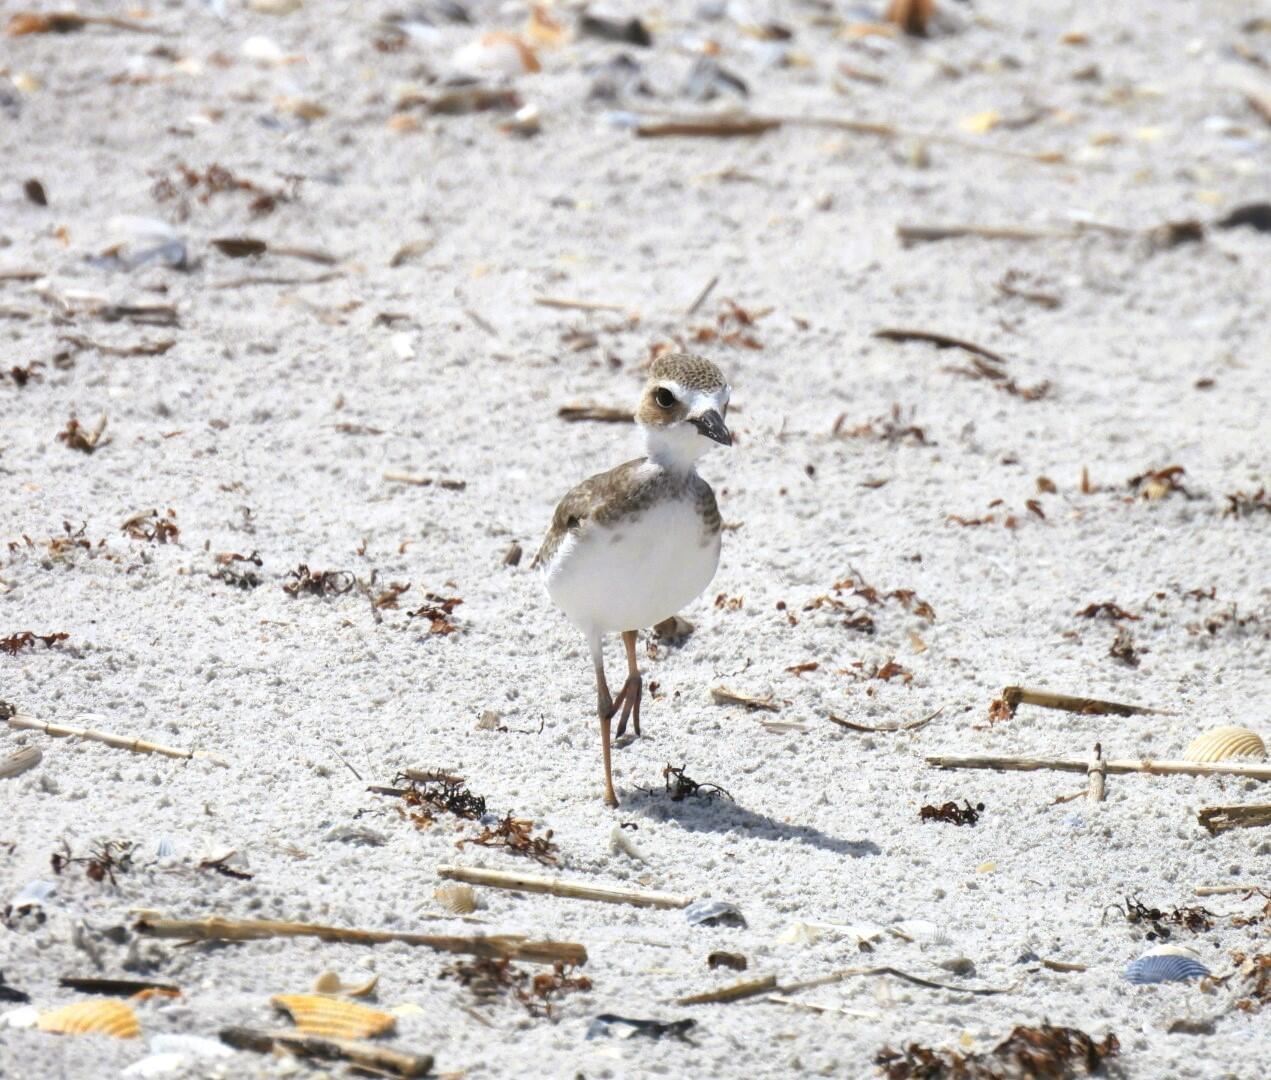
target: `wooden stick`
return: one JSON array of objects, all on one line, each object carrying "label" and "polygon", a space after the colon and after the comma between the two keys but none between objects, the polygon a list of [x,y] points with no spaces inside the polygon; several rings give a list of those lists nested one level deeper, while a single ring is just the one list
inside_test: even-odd
[{"label": "wooden stick", "polygon": [[933,344],[940,348],[958,348],[999,364],[1008,364],[1007,358],[980,345],[941,333],[918,329],[902,329],[891,328],[874,331],[872,337],[899,342],[920,341]]},{"label": "wooden stick", "polygon": [[569,310],[598,311],[625,313],[627,309],[622,305],[611,303],[562,298],[540,296],[535,298],[535,303],[540,306]]},{"label": "wooden stick", "polygon": [[281,1049],[302,1057],[346,1061],[359,1068],[384,1075],[406,1078],[424,1077],[432,1070],[434,1056],[381,1046],[367,1041],[305,1034],[294,1030],[261,1031],[239,1027],[227,1027],[218,1032],[221,1041],[234,1048],[271,1054]]},{"label": "wooden stick", "polygon": [[[1271,780],[1271,765],[1224,763],[1201,763],[1186,761],[1144,759],[1140,760],[1109,760],[1104,763],[1108,774],[1146,773],[1154,775],[1238,776],[1256,780]],[[935,756],[926,758],[927,764],[941,769],[985,769],[1001,771],[1037,771],[1044,770],[1087,773],[1090,768],[1088,762],[1018,757],[978,757]]]},{"label": "wooden stick", "polygon": [[995,995],[1008,992],[1014,988],[966,987],[934,982],[888,966],[867,968],[848,968],[806,981],[781,986],[780,990],[784,994],[841,982],[851,977],[866,976],[892,975],[915,985],[936,989],[941,989],[981,996]]},{"label": "wooden stick", "polygon": [[569,422],[590,421],[609,423],[634,423],[634,413],[629,409],[597,405],[584,405],[568,405],[560,407],[557,412],[558,417]]},{"label": "wooden stick", "polygon": [[782,126],[782,120],[741,115],[704,116],[640,123],[634,129],[636,136],[643,137],[693,136],[708,137],[739,137],[760,135]]},{"label": "wooden stick", "polygon": [[1003,689],[1002,697],[1013,712],[1020,704],[1026,704],[1084,714],[1132,716],[1130,715],[1174,715],[1164,711],[1141,706],[1062,694],[1016,686],[1008,686]]},{"label": "wooden stick", "polygon": [[24,748],[0,760],[0,779],[16,777],[35,767],[41,762],[43,755],[41,749],[33,746]]},{"label": "wooden stick", "polygon": [[206,751],[179,749],[90,729],[78,728],[44,722],[25,714],[19,713],[7,719],[9,728],[16,730],[35,730],[54,737],[73,737],[100,743],[135,753],[154,754],[173,758],[205,760],[220,767],[228,767],[228,762]]},{"label": "wooden stick", "polygon": [[1198,820],[1213,836],[1233,829],[1266,826],[1271,824],[1271,804],[1256,804],[1250,805],[1212,806],[1201,808],[1198,812]]},{"label": "wooden stick", "polygon": [[925,717],[902,724],[884,725],[877,726],[863,725],[842,719],[833,714],[828,715],[829,719],[839,725],[850,730],[871,733],[888,733],[917,730],[931,722],[943,712],[945,705],[941,705],[939,708]]},{"label": "wooden stick", "polygon": [[680,1006],[684,1006],[713,1003],[737,1002],[766,992],[777,987],[777,978],[774,974],[736,983],[716,990],[679,998],[675,1003]]},{"label": "wooden stick", "polygon": [[1106,763],[1103,757],[1101,743],[1095,743],[1092,759],[1088,767],[1088,799],[1092,802],[1101,802],[1105,801],[1106,775]]},{"label": "wooden stick", "polygon": [[1235,884],[1219,886],[1195,886],[1194,894],[1201,897],[1219,895],[1226,895],[1257,892],[1260,887],[1253,884]]},{"label": "wooden stick", "polygon": [[954,225],[911,225],[901,224],[896,227],[896,235],[904,245],[967,237],[1016,240],[1059,239],[1072,239],[1080,236],[1080,230],[1007,226],[996,227],[970,224]]},{"label": "wooden stick", "polygon": [[722,705],[741,705],[749,709],[776,712],[780,711],[780,705],[770,697],[759,698],[742,694],[731,690],[721,685],[712,688],[711,693],[714,703]]},{"label": "wooden stick", "polygon": [[669,908],[684,908],[693,902],[694,897],[647,890],[632,890],[618,887],[600,886],[525,873],[514,873],[476,868],[445,865],[437,867],[438,877],[474,884],[525,892],[542,893],[563,897],[611,903],[631,904],[638,907]]},{"label": "wooden stick", "polygon": [[325,941],[369,945],[396,941],[442,952],[465,954],[498,959],[517,959],[545,963],[584,964],[588,958],[584,945],[565,942],[527,940],[521,935],[473,936],[429,935],[406,932],[367,930],[273,920],[240,920],[213,916],[198,920],[183,920],[143,917],[134,926],[136,932],[152,937],[181,939],[189,941],[248,941],[282,937],[315,937]]},{"label": "wooden stick", "polygon": [[719,281],[719,276],[717,275],[712,278],[697,295],[690,305],[685,309],[684,316],[692,316],[705,302],[717,285]]}]

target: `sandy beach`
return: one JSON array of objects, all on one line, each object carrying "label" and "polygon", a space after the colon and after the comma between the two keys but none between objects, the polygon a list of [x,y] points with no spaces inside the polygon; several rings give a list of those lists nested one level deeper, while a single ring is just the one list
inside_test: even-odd
[{"label": "sandy beach", "polygon": [[[173,1],[80,8],[107,21],[18,35],[21,3],[0,12],[0,467],[0,699],[23,716],[215,756],[185,760],[0,725],[0,758],[38,747],[40,763],[0,782],[0,987],[0,1077],[346,1075],[346,1066],[170,1039],[292,1027],[270,998],[310,992],[322,972],[377,986],[362,1002],[395,1022],[375,1043],[434,1056],[434,1074],[458,1078],[904,1076],[906,1047],[986,1061],[1017,1027],[1070,1027],[1119,1050],[1106,1064],[1132,1080],[1271,1076],[1271,1013],[1246,962],[1270,948],[1271,831],[1202,828],[1201,808],[1271,802],[1267,784],[1251,777],[1113,774],[1096,802],[1082,773],[935,769],[930,756],[1180,759],[1196,735],[1229,724],[1271,737],[1271,211],[1265,211],[1271,167],[1271,12],[1254,4],[941,3],[926,38],[879,25],[885,3],[607,3],[589,29],[578,4]],[[604,807],[595,690],[585,640],[551,604],[530,562],[560,497],[583,477],[643,452],[631,423],[566,420],[565,407],[633,408],[651,357],[670,347],[702,352],[731,379],[735,446],[702,459],[725,523],[721,564],[682,641],[645,643],[643,737],[613,752],[619,810]],[[584,946],[586,984],[537,997],[529,980],[553,969],[522,959],[485,993],[467,958],[400,942],[366,945],[288,938],[194,945],[140,934],[137,920],[218,916],[433,935],[517,935]],[[446,864],[735,904],[745,925],[693,924],[684,912],[478,886],[468,921],[436,899]],[[139,1038],[59,1035],[31,1028],[35,1016],[89,998],[61,978],[152,980],[181,990],[132,1001]],[[486,803],[474,818],[403,796],[403,769],[446,771]],[[1209,979],[1134,986],[1125,967],[1166,939],[1208,970]],[[995,705],[1013,685],[1151,708],[1125,715]],[[772,121],[745,135],[658,134],[659,122],[738,115]],[[529,823],[543,861],[477,842],[508,817]],[[773,985],[741,1001],[684,1005],[681,999],[772,975]],[[974,824],[922,818],[948,802],[978,812]],[[602,1014],[672,1024],[633,1034]],[[621,644],[610,641],[610,680],[621,684]],[[673,792],[671,767],[703,787]],[[764,705],[720,702],[719,687]],[[1160,916],[1128,920],[1134,900]]]}]

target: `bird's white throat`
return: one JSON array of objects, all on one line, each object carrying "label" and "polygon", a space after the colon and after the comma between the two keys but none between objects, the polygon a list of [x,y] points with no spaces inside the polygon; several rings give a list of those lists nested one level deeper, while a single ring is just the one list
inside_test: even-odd
[{"label": "bird's white throat", "polygon": [[696,462],[713,446],[711,441],[702,435],[690,423],[680,422],[664,427],[642,425],[646,441],[647,456],[653,462],[673,473],[680,474],[691,472]]}]

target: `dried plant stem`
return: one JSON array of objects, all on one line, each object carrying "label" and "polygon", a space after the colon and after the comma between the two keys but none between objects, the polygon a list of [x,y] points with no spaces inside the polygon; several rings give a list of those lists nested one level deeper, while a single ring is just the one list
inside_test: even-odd
[{"label": "dried plant stem", "polygon": [[627,311],[626,307],[620,304],[605,302],[598,302],[576,299],[541,296],[535,298],[535,303],[540,306],[566,310],[597,311],[623,313]]},{"label": "dried plant stem", "polygon": [[407,1078],[424,1077],[432,1071],[433,1056],[380,1046],[366,1041],[306,1034],[291,1030],[260,1031],[239,1027],[227,1027],[218,1032],[221,1041],[234,1048],[266,1053],[282,1050],[302,1057],[345,1061],[356,1067],[376,1074]]},{"label": "dried plant stem", "polygon": [[0,760],[0,779],[15,777],[24,773],[35,767],[41,762],[43,755],[41,750],[37,747],[26,747]]},{"label": "dried plant stem", "polygon": [[990,226],[970,224],[933,225],[901,224],[896,227],[896,236],[904,245],[968,237],[1011,240],[1072,239],[1080,235],[1082,230],[1012,226]]},{"label": "dried plant stem", "polygon": [[559,418],[569,422],[590,421],[609,423],[634,423],[634,415],[629,408],[581,404],[561,406],[556,413]]},{"label": "dried plant stem", "polygon": [[[1202,763],[1186,761],[1141,759],[1143,760],[1106,760],[1105,765],[1107,774],[1145,773],[1155,775],[1236,776],[1259,780],[1271,780],[1271,765],[1259,765],[1240,763]],[[982,769],[1002,771],[1057,771],[1087,773],[1090,767],[1089,762],[1065,760],[1021,757],[959,757],[933,756],[925,759],[930,766],[945,769]]]},{"label": "dried plant stem", "polygon": [[512,873],[476,868],[443,865],[436,868],[439,877],[468,883],[525,892],[543,893],[561,897],[656,908],[684,908],[693,902],[694,897],[647,890],[634,890],[617,887],[599,886],[525,873]]},{"label": "dried plant stem", "polygon": [[248,941],[282,937],[314,937],[330,942],[368,945],[397,942],[434,949],[441,952],[466,954],[497,959],[512,959],[546,963],[584,964],[587,958],[586,947],[577,943],[527,940],[523,935],[473,936],[429,935],[395,931],[367,930],[274,920],[242,920],[213,916],[204,919],[182,920],[143,917],[134,926],[135,931],[147,936],[195,941]]},{"label": "dried plant stem", "polygon": [[1101,744],[1096,742],[1091,761],[1088,766],[1088,799],[1092,802],[1101,802],[1105,800],[1107,766],[1102,754]]},{"label": "dried plant stem", "polygon": [[841,718],[833,714],[829,714],[828,718],[833,722],[847,729],[857,731],[869,733],[892,733],[902,731],[912,731],[917,730],[925,726],[941,714],[946,706],[942,705],[934,711],[921,719],[900,724],[874,726],[858,724]]},{"label": "dried plant stem", "polygon": [[1194,890],[1195,895],[1201,897],[1219,895],[1230,895],[1257,891],[1260,886],[1253,884],[1234,884],[1218,886],[1196,886]]},{"label": "dried plant stem", "polygon": [[897,328],[876,330],[871,336],[877,338],[899,342],[919,341],[933,344],[940,348],[958,348],[1002,365],[1008,363],[1007,358],[985,347],[969,341],[938,332],[919,329]]},{"label": "dried plant stem", "polygon": [[15,730],[32,730],[56,737],[73,737],[100,743],[135,753],[154,754],[174,758],[192,760],[204,760],[222,767],[228,767],[228,762],[206,751],[180,749],[99,731],[50,723],[19,713],[7,719],[8,726]]},{"label": "dried plant stem", "polygon": [[1271,824],[1271,804],[1255,804],[1249,805],[1214,806],[1204,807],[1198,811],[1198,820],[1213,836],[1232,829],[1267,826]]},{"label": "dried plant stem", "polygon": [[682,997],[676,1000],[677,1005],[684,1006],[713,1003],[733,1002],[756,996],[776,988],[778,979],[774,974],[762,977],[735,983],[713,991]]},{"label": "dried plant stem", "polygon": [[1173,715],[1161,710],[1135,705],[1056,693],[1044,690],[1026,688],[1018,686],[1008,686],[1003,689],[1002,698],[1012,710],[1024,704],[1084,714],[1113,715],[1127,716],[1134,715]]},{"label": "dried plant stem", "polygon": [[849,978],[861,976],[868,977],[883,975],[890,975],[916,985],[934,989],[940,989],[980,996],[994,995],[1009,992],[1013,987],[996,988],[988,987],[969,987],[940,983],[918,977],[888,966],[865,968],[847,968],[809,980],[780,986],[780,993],[786,994],[841,982]]}]

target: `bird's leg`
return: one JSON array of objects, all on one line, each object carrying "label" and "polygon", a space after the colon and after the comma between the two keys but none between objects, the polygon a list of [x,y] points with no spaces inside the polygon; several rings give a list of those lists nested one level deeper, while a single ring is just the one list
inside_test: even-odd
[{"label": "bird's leg", "polygon": [[642,679],[640,674],[636,655],[637,631],[625,631],[622,636],[627,656],[628,668],[628,676],[614,706],[615,710],[621,705],[622,711],[617,732],[618,739],[624,735],[629,717],[632,721],[635,738],[640,736],[640,707],[642,695]]},{"label": "bird's leg", "polygon": [[597,707],[601,730],[602,744],[602,754],[605,783],[605,804],[611,808],[616,808],[619,804],[613,787],[611,767],[610,732],[610,723],[616,707],[608,688],[604,672],[603,649],[600,637],[596,636],[589,641],[595,670],[597,685]]}]

